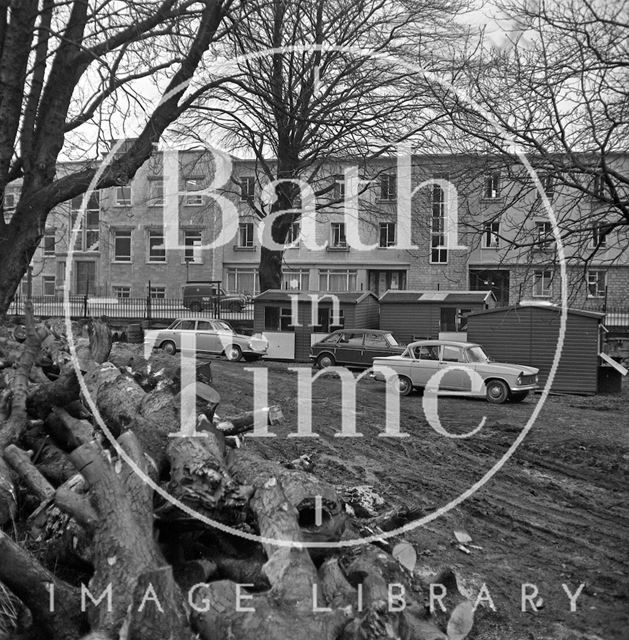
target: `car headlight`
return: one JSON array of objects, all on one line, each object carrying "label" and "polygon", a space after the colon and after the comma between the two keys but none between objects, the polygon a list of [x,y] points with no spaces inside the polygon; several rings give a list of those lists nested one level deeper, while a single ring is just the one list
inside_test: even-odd
[{"label": "car headlight", "polygon": [[517,378],[516,381],[518,385],[522,385],[522,373],[520,373]]},{"label": "car headlight", "polygon": [[251,340],[248,342],[248,346],[251,350],[258,351],[266,351],[268,347],[268,343],[267,341],[259,340]]}]

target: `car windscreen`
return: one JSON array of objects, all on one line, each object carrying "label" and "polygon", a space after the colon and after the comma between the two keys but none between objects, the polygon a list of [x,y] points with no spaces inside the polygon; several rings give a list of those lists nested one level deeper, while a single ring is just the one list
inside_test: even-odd
[{"label": "car windscreen", "polygon": [[398,346],[399,344],[392,334],[386,334],[386,339],[390,346]]},{"label": "car windscreen", "polygon": [[214,321],[214,327],[216,330],[233,332],[233,330],[231,326],[227,323],[222,321]]}]

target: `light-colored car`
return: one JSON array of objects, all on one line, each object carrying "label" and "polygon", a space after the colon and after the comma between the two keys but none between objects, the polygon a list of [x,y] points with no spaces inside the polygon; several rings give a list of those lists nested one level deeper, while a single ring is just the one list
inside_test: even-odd
[{"label": "light-colored car", "polygon": [[154,348],[162,348],[166,353],[174,354],[182,348],[182,342],[186,336],[190,336],[190,344],[196,345],[196,351],[200,352],[224,355],[229,361],[237,361],[243,358],[248,361],[257,360],[267,353],[268,345],[268,340],[261,334],[249,336],[236,333],[227,321],[216,319],[181,318],[174,321],[167,329],[146,331],[144,339],[145,347],[145,352]]},{"label": "light-colored car", "polygon": [[491,362],[480,345],[472,343],[440,340],[425,340],[410,343],[401,355],[374,358],[372,376],[377,380],[386,380],[381,367],[387,367],[396,372],[398,388],[401,395],[408,395],[414,388],[424,388],[431,377],[439,371],[453,366],[466,368],[476,372],[483,380],[481,387],[473,388],[472,381],[465,371],[455,369],[446,371],[439,384],[439,389],[453,394],[484,397],[491,403],[518,402],[524,400],[530,391],[537,389],[539,369],[523,365]]}]

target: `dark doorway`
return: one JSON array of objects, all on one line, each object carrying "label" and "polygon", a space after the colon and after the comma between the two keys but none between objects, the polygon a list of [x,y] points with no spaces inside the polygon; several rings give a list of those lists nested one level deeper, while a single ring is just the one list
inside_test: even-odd
[{"label": "dark doorway", "polygon": [[76,271],[76,294],[84,294],[95,293],[96,263],[92,261],[90,262],[83,261],[75,263]]},{"label": "dark doorway", "polygon": [[491,290],[496,297],[498,306],[509,306],[510,270],[484,270],[470,269],[470,290],[477,291],[486,291]]},{"label": "dark doorway", "polygon": [[382,295],[388,290],[406,289],[406,271],[402,270],[370,270],[368,273],[369,281],[368,285],[370,290],[378,296]]}]

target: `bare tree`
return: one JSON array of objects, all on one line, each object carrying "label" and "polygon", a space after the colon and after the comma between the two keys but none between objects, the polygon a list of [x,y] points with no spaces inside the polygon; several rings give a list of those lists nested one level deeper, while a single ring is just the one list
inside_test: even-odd
[{"label": "bare tree", "polygon": [[[82,167],[63,176],[56,175],[59,155],[76,152],[82,141],[95,139],[124,126],[127,115],[145,122],[134,143],[119,154],[102,175],[96,188],[126,184],[149,156],[164,130],[180,115],[187,102],[181,99],[204,55],[221,35],[220,26],[227,12],[233,8],[234,0],[176,0],[90,3],[86,0],[26,0],[0,6],[0,195],[12,181],[20,180],[21,186],[13,214],[8,221],[0,214],[0,314],[5,313],[16,289],[44,233],[47,215],[56,205],[86,192],[97,170],[97,161],[86,162]],[[155,99],[152,107],[143,97],[146,93]]]},{"label": "bare tree", "polygon": [[[452,83],[470,98],[466,101],[454,92],[432,85],[434,93],[458,133],[459,149],[475,148],[494,155],[495,168],[504,170],[511,178],[510,194],[505,194],[505,207],[519,201],[530,219],[540,213],[541,200],[535,196],[536,186],[527,174],[514,168],[518,161],[514,150],[524,151],[541,178],[544,190],[553,198],[561,236],[572,257],[587,265],[593,259],[608,259],[600,251],[609,248],[607,236],[616,238],[617,244],[626,246],[626,230],[629,223],[629,177],[626,147],[629,131],[629,105],[627,83],[629,26],[626,7],[619,3],[598,3],[587,0],[571,1],[543,0],[533,3],[523,0],[505,0],[499,7],[511,29],[500,47],[483,38],[472,53],[466,52],[460,65],[453,65]],[[549,239],[518,234],[503,238],[517,248],[546,246]],[[618,259],[623,251],[616,251],[613,256]]]},{"label": "bare tree", "polygon": [[[272,222],[273,241],[283,245],[293,223],[300,217],[298,188],[291,180],[307,181],[318,197],[325,196],[327,206],[342,204],[328,174],[331,164],[351,155],[356,163],[383,154],[390,154],[395,143],[403,140],[418,141],[440,119],[431,102],[422,98],[423,78],[414,69],[397,61],[417,63],[418,55],[430,51],[443,53],[458,30],[453,26],[452,17],[464,7],[461,0],[432,0],[423,3],[377,0],[274,0],[266,4],[247,8],[246,20],[234,15],[225,56],[237,60],[230,82],[223,84],[214,101],[198,104],[188,114],[182,132],[207,129],[208,122],[232,150],[256,158],[257,172],[264,181],[277,181],[275,202],[265,206],[249,201],[259,219],[286,210]],[[283,251],[262,247],[259,272],[261,290],[280,287]]]}]

